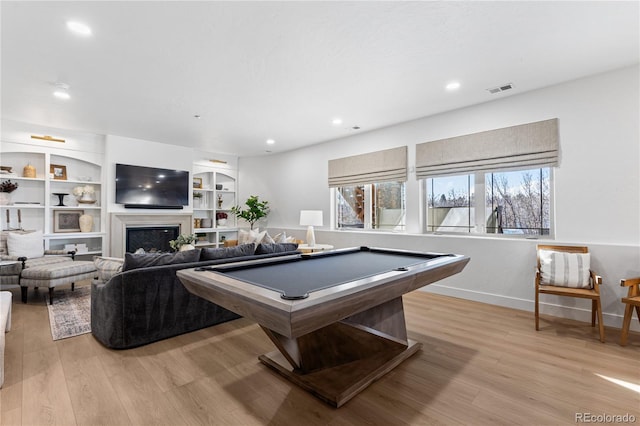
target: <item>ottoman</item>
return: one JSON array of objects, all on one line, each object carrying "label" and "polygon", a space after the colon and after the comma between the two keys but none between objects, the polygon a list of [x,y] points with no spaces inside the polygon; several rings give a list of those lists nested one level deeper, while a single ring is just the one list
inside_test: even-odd
[{"label": "ottoman", "polygon": [[70,261],[53,264],[30,267],[23,270],[20,278],[21,294],[23,303],[27,303],[27,293],[28,287],[49,287],[49,292],[50,304],[53,304],[53,290],[57,285],[71,284],[74,291],[74,282],[93,278],[95,274],[96,269],[92,261]]}]

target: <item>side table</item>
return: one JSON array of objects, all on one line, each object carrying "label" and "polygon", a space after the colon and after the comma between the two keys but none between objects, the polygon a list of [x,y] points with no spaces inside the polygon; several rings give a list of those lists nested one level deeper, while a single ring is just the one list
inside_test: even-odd
[{"label": "side table", "polygon": [[299,244],[297,249],[303,253],[311,253],[329,250],[331,250],[335,247],[333,245],[325,244],[316,244],[312,246],[311,246],[307,244]]}]

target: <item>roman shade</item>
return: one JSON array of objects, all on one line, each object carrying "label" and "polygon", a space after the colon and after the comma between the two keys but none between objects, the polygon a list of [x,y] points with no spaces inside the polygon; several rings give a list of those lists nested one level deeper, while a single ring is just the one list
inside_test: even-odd
[{"label": "roman shade", "polygon": [[421,179],[427,177],[509,169],[546,167],[558,165],[559,152],[558,119],[551,119],[542,121],[493,130],[423,143],[416,146],[416,178]]},{"label": "roman shade", "polygon": [[378,182],[393,181],[398,181],[405,182],[407,179],[407,146],[395,148],[363,154],[331,160],[329,160],[328,167],[328,177],[329,187],[352,186]]}]

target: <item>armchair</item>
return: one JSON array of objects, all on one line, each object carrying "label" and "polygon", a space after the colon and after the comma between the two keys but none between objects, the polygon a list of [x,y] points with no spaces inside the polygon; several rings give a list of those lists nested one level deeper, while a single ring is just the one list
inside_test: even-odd
[{"label": "armchair", "polygon": [[535,328],[539,331],[539,294],[549,294],[588,299],[592,300],[592,328],[598,320],[600,341],[605,342],[599,287],[602,283],[602,278],[594,273],[590,268],[590,259],[587,246],[571,246],[537,245],[537,266],[535,278]]},{"label": "armchair", "polygon": [[0,260],[7,261],[17,261],[15,264],[6,266],[0,269],[0,287],[18,287],[22,270],[30,267],[39,266],[74,260],[75,252],[70,252],[63,250],[43,250],[43,237],[41,231],[29,231],[17,230],[15,231],[4,231],[0,232]]},{"label": "armchair", "polygon": [[629,330],[634,308],[640,322],[640,277],[637,278],[625,279],[621,279],[621,286],[628,287],[628,293],[627,297],[622,298],[621,301],[626,304],[621,335],[620,346],[626,346],[628,337]]}]

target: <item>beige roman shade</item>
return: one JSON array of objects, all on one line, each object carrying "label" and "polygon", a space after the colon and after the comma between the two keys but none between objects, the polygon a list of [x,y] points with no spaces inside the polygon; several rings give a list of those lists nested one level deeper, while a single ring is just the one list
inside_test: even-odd
[{"label": "beige roman shade", "polygon": [[482,171],[492,171],[509,169],[546,167],[558,165],[559,150],[558,119],[552,119],[542,121],[439,140],[416,145],[416,177],[420,179],[435,176],[472,173]]},{"label": "beige roman shade", "polygon": [[328,167],[328,176],[329,187],[352,186],[378,182],[393,181],[401,181],[403,182],[407,180],[407,146],[395,148],[363,154],[331,160],[329,160]]}]

